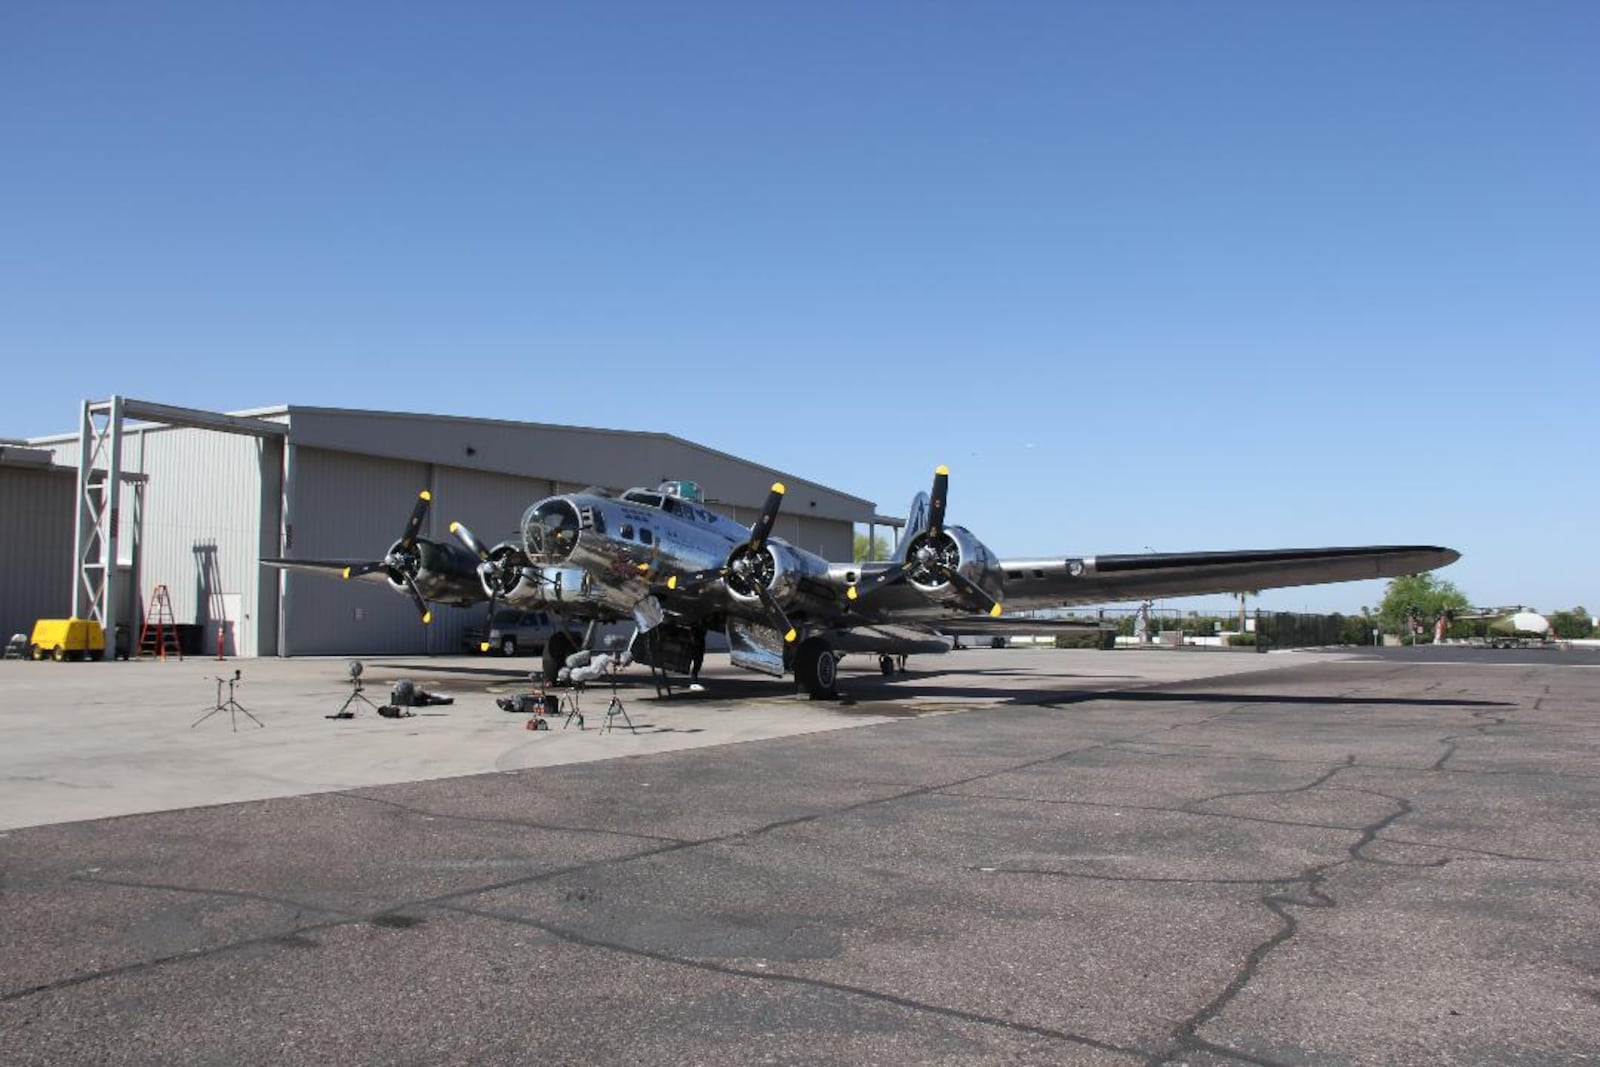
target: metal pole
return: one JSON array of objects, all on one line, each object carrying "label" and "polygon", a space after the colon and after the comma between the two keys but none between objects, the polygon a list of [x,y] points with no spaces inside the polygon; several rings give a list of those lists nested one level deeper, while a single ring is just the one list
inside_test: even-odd
[{"label": "metal pole", "polygon": [[[108,636],[113,636],[118,618],[119,597],[118,553],[121,513],[121,464],[124,400],[121,396],[114,395],[111,400],[109,430],[110,437],[109,469],[105,486],[104,505],[108,510],[107,532],[104,539],[105,567],[101,626]],[[115,662],[115,656],[107,656],[106,662]]]},{"label": "metal pole", "polygon": [[71,618],[85,618],[88,607],[88,590],[85,566],[89,549],[95,530],[95,516],[91,510],[88,497],[92,464],[93,431],[89,401],[85,400],[80,407],[80,427],[77,481],[77,506],[75,524],[75,547],[71,609]]}]

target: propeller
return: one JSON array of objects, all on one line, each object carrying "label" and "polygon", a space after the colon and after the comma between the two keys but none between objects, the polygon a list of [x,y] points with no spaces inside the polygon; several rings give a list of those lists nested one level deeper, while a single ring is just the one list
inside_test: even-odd
[{"label": "propeller", "polygon": [[980,586],[959,571],[959,548],[944,528],[950,471],[943,464],[936,469],[930,495],[927,528],[912,539],[903,559],[847,588],[847,599],[857,601],[910,575],[927,584],[942,580],[965,592],[988,615],[998,617],[1002,612],[1002,605]]},{"label": "propeller", "polygon": [[[465,524],[458,521],[452,521],[448,529],[466,548],[477,556],[480,562],[480,574],[492,574],[483,566],[490,562],[491,554],[487,547],[480,542]],[[486,639],[480,643],[480,651],[487,653],[492,649],[488,637],[492,628],[500,590],[498,582],[489,580],[484,583],[489,593],[489,597],[483,632]]]},{"label": "propeller", "polygon": [[432,618],[431,610],[416,583],[415,576],[421,566],[421,559],[416,549],[419,531],[431,504],[431,493],[425,489],[420,493],[401,536],[383,560],[354,564],[343,569],[343,577],[348,580],[381,570],[385,571],[392,582],[404,586],[409,592],[424,624],[430,623]]},{"label": "propeller", "polygon": [[786,490],[782,483],[774,483],[758,517],[751,527],[749,541],[732,549],[722,567],[693,573],[681,580],[676,576],[669,577],[666,589],[682,594],[692,595],[720,578],[738,595],[758,598],[770,621],[788,643],[795,641],[799,635],[767,586],[773,578],[773,560],[765,550],[766,543],[781,507]]}]

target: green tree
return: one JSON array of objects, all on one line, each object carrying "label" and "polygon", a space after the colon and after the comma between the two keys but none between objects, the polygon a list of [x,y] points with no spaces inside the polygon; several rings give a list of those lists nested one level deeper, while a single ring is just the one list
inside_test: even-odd
[{"label": "green tree", "polygon": [[854,553],[853,558],[855,562],[888,560],[893,550],[893,543],[883,535],[874,536],[870,545],[867,533],[857,532],[854,537]]},{"label": "green tree", "polygon": [[1433,621],[1442,613],[1459,611],[1469,606],[1468,598],[1451,582],[1438,578],[1430,573],[1396,577],[1390,581],[1378,609],[1378,619],[1383,631],[1409,635],[1408,615],[1414,611],[1421,617],[1424,626],[1430,634]]},{"label": "green tree", "polygon": [[1569,611],[1555,612],[1549,616],[1552,634],[1556,637],[1567,640],[1588,638],[1593,636],[1594,630],[1591,617],[1584,607],[1578,606]]}]

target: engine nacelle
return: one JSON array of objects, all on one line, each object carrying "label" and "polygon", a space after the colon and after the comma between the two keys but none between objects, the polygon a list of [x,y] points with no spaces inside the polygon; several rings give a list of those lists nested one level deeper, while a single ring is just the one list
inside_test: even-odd
[{"label": "engine nacelle", "polygon": [[425,600],[464,604],[476,600],[477,571],[478,561],[476,556],[454,544],[417,538],[408,547],[403,539],[394,543],[384,561],[389,585],[399,593],[410,595],[414,586],[416,594]]},{"label": "engine nacelle", "polygon": [[998,598],[1003,590],[1004,576],[997,557],[967,529],[948,525],[936,537],[925,532],[918,535],[908,547],[906,581],[928,599],[956,608],[968,607],[960,590],[931,565],[936,562],[953,570]]},{"label": "engine nacelle", "polygon": [[493,599],[523,607],[541,603],[544,599],[544,584],[539,568],[529,563],[522,549],[509,542],[504,542],[490,551],[488,559],[478,565],[478,575],[484,591]]},{"label": "engine nacelle", "polygon": [[832,602],[828,580],[829,566],[826,560],[790,545],[773,540],[757,552],[735,557],[724,581],[731,599],[747,604],[760,603],[753,583],[761,583],[785,611],[805,606],[820,609]]},{"label": "engine nacelle", "polygon": [[399,592],[408,592],[405,581],[396,579],[395,574],[407,574],[421,586],[435,580],[472,578],[476,573],[478,561],[472,554],[449,542],[437,542],[416,538],[408,549],[403,540],[394,543],[385,559],[390,569],[389,584]]}]

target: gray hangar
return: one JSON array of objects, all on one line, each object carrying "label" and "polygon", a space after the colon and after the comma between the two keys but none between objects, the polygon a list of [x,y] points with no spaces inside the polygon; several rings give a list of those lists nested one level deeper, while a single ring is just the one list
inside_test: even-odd
[{"label": "gray hangar", "polygon": [[[618,490],[682,478],[701,484],[709,506],[745,523],[753,522],[775,478],[790,489],[775,533],[832,559],[850,559],[856,524],[883,523],[871,502],[666,434],[455,417],[287,405],[224,415],[114,398],[110,403],[85,404],[81,433],[30,440],[27,447],[49,453],[58,471],[78,471],[82,529],[113,469],[120,470],[119,507],[110,510],[110,550],[85,543],[82,532],[52,615],[65,616],[86,588],[103,579],[110,551],[117,556],[109,616],[126,624],[135,642],[157,584],[167,587],[176,624],[199,626],[206,652],[214,654],[219,633],[229,655],[434,654],[461,651],[467,627],[481,623],[486,606],[436,608],[431,626],[421,625],[411,601],[382,585],[263,566],[262,558],[380,560],[401,534],[420,491],[430,491],[433,503],[419,536],[447,541],[451,521],[462,521],[488,544],[515,537],[524,509],[545,496],[595,485]],[[117,431],[97,429],[91,410],[114,410]],[[92,460],[79,465],[86,446]]]}]

